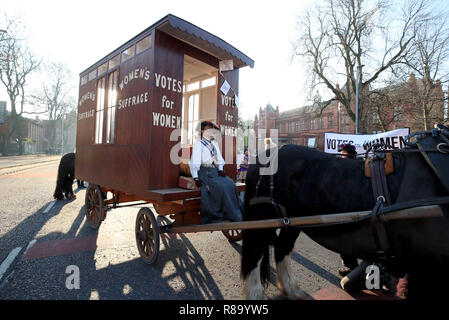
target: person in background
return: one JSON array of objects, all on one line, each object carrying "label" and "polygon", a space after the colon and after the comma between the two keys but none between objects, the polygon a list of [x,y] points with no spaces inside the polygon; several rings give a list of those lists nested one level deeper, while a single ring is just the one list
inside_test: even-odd
[{"label": "person in background", "polygon": [[201,124],[201,139],[195,142],[192,149],[192,156],[189,162],[190,171],[195,183],[201,190],[201,199],[200,203],[201,221],[204,224],[221,222],[222,221],[242,221],[242,204],[234,183],[231,179],[224,174],[223,167],[225,163],[218,145],[214,138],[214,134],[219,133],[218,128],[212,121],[203,121]]},{"label": "person in background", "polygon": [[245,148],[243,160],[241,164],[240,165],[239,174],[239,178],[242,183],[245,183],[247,171],[248,171],[249,161],[249,157],[247,148],[246,150]]},{"label": "person in background", "polygon": [[338,152],[340,152],[341,156],[341,158],[348,158],[355,159],[357,155],[356,148],[355,146],[350,143],[341,143],[338,148]]}]

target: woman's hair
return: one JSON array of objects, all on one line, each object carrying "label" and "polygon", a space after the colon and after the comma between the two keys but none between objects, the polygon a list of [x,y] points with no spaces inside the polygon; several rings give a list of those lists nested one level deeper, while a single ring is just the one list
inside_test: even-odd
[{"label": "woman's hair", "polygon": [[346,151],[348,154],[355,155],[357,154],[355,146],[349,143],[343,143],[339,145],[338,150],[339,152],[344,151]]}]

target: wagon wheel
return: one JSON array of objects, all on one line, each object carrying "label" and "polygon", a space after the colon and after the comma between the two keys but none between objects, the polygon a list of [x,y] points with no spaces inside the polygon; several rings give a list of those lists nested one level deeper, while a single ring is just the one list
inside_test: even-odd
[{"label": "wagon wheel", "polygon": [[149,208],[144,207],[139,210],[136,220],[136,225],[135,230],[137,247],[139,251],[141,257],[146,264],[153,264],[157,259],[159,252],[160,241],[159,234],[159,227],[156,220],[155,216]]},{"label": "wagon wheel", "polygon": [[89,226],[95,229],[98,229],[102,221],[102,213],[104,209],[104,197],[101,191],[99,186],[93,184],[89,184],[85,197],[85,207],[86,219]]},{"label": "wagon wheel", "polygon": [[242,238],[242,230],[240,229],[236,229],[234,230],[223,230],[222,233],[231,241],[236,242],[241,240]]}]

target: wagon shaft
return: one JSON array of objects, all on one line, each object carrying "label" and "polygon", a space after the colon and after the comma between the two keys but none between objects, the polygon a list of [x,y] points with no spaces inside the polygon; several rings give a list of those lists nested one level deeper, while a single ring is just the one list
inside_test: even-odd
[{"label": "wagon shaft", "polygon": [[[283,219],[268,219],[266,220],[234,222],[229,222],[200,225],[174,227],[168,226],[160,229],[162,232],[173,233],[186,233],[193,232],[216,231],[239,229],[250,229],[277,228],[285,227]],[[287,226],[322,226],[340,223],[348,223],[363,220],[371,215],[371,211],[360,211],[362,212],[342,213],[323,215],[296,217],[290,218],[290,222]],[[431,206],[425,206],[406,209],[390,212],[385,214],[386,220],[414,219],[421,218],[435,218],[444,216],[441,208],[435,204]]]}]

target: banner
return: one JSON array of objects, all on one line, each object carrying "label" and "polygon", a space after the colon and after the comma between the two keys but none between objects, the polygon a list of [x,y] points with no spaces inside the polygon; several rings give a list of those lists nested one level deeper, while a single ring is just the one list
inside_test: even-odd
[{"label": "banner", "polygon": [[361,135],[349,134],[325,133],[324,150],[326,153],[339,154],[338,150],[338,146],[343,143],[349,143],[354,144],[356,148],[357,154],[364,154],[368,148],[372,145],[376,143],[385,143],[394,147],[395,148],[401,148],[405,147],[405,138],[409,133],[409,128],[403,128],[376,134]]}]

